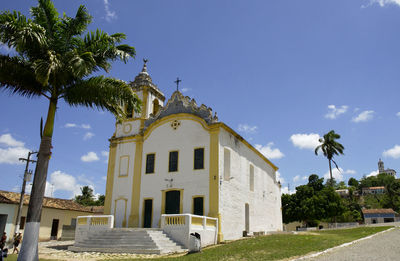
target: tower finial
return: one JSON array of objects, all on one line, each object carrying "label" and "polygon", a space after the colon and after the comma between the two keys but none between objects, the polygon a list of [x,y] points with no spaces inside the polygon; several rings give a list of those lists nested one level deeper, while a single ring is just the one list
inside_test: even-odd
[{"label": "tower finial", "polygon": [[143,59],[144,64],[142,69],[141,73],[148,74],[147,69],[147,65],[148,59]]}]

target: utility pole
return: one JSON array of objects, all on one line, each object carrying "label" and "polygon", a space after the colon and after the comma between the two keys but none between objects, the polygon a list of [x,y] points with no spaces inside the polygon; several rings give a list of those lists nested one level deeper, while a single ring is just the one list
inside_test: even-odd
[{"label": "utility pole", "polygon": [[28,171],[29,163],[35,163],[36,161],[30,159],[31,155],[38,153],[36,152],[28,152],[28,156],[25,160],[25,158],[19,158],[20,161],[26,161],[26,166],[23,179],[22,187],[21,191],[19,204],[15,226],[15,233],[19,233],[20,225],[20,221],[22,212],[23,202],[25,192],[26,182],[28,178],[28,175],[32,175],[32,171]]}]

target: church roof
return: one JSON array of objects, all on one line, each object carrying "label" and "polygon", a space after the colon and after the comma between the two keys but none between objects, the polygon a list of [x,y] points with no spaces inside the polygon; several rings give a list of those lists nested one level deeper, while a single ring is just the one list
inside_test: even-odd
[{"label": "church roof", "polygon": [[156,115],[152,115],[149,119],[146,120],[144,124],[145,126],[144,130],[156,121],[160,119],[173,114],[182,113],[187,113],[195,115],[205,120],[207,124],[210,124],[218,122],[218,118],[215,113],[213,117],[212,113],[212,109],[203,104],[200,106],[198,106],[195,100],[187,96],[183,96],[179,91],[175,91],[170,98],[167,103]]}]

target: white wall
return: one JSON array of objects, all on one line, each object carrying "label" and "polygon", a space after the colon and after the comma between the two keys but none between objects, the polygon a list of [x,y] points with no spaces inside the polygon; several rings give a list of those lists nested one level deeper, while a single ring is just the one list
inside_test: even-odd
[{"label": "white wall", "polygon": [[[221,128],[219,139],[220,141],[219,151],[220,155],[219,160],[219,171],[222,182],[220,189],[220,199],[221,227],[224,239],[236,239],[242,236],[242,233],[245,229],[245,204],[248,203],[250,211],[250,232],[271,231],[282,230],[281,200],[280,195],[280,189],[275,179],[275,170],[253,151],[227,131]],[[226,148],[230,150],[231,157],[230,180],[224,180],[224,149]],[[254,191],[250,191],[250,164],[254,165]]]},{"label": "white wall", "polygon": [[[128,143],[117,144],[115,165],[114,174],[114,180],[112,196],[111,205],[111,214],[114,215],[116,224],[115,223],[115,227],[120,227],[124,219],[125,211],[125,200],[122,199],[127,199],[125,220],[127,226],[131,207],[132,191],[133,174],[134,170],[134,164],[136,144],[133,141]],[[125,157],[127,156],[129,160],[128,171],[128,176],[120,176],[120,161],[121,157]],[[114,214],[115,206],[115,200],[117,199],[117,210]]]},{"label": "white wall", "polygon": [[[172,189],[184,189],[183,196],[183,208],[182,213],[191,213],[192,209],[192,196],[197,195],[204,195],[204,214],[207,215],[209,210],[208,198],[209,192],[208,177],[209,179],[209,149],[210,137],[208,131],[205,130],[200,123],[192,120],[175,117],[159,126],[157,126],[145,140],[143,147],[143,152],[141,190],[141,194],[139,214],[140,218],[140,227],[142,224],[143,202],[144,198],[153,198],[153,213],[152,226],[158,228],[161,214],[162,194],[161,190]],[[200,147],[204,148],[204,169],[200,170],[194,170],[194,149]],[[168,172],[169,152],[175,150],[179,151],[178,172]],[[146,154],[155,152],[155,174],[145,174],[146,160]],[[175,131],[171,126],[171,122],[176,119],[180,121],[180,125]],[[171,188],[169,182],[164,179],[173,179]]]},{"label": "white wall", "polygon": [[14,227],[13,225],[15,222],[16,216],[15,216],[17,209],[18,205],[10,204],[6,204],[0,203],[0,214],[7,215],[7,222],[5,228],[5,232],[7,233],[7,237],[9,240],[11,233],[15,232],[10,230]]}]

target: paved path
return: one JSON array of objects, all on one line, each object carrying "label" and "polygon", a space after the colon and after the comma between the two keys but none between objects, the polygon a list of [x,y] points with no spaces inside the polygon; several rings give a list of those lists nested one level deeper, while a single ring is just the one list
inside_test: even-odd
[{"label": "paved path", "polygon": [[335,249],[329,252],[323,254],[319,256],[312,258],[302,259],[308,261],[373,261],[377,260],[382,261],[391,261],[400,260],[400,228],[395,228],[393,230],[376,235],[372,237],[355,243],[347,246]]}]

